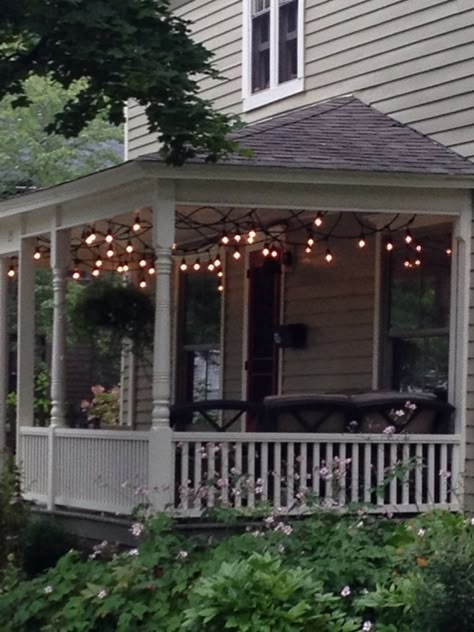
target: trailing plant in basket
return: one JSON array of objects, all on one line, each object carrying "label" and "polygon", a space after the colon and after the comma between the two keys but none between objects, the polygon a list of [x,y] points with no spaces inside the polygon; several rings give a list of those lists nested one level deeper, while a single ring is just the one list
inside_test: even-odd
[{"label": "trailing plant in basket", "polygon": [[151,347],[153,340],[154,306],[152,299],[142,291],[132,285],[122,286],[110,281],[92,281],[77,298],[72,310],[71,319],[76,330],[77,335],[94,341],[100,336],[108,335],[111,345],[130,343],[135,353],[142,353]]}]

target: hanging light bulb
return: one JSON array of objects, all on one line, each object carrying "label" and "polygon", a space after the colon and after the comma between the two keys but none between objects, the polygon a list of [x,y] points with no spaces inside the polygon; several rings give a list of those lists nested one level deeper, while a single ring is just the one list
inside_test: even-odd
[{"label": "hanging light bulb", "polygon": [[422,251],[422,247],[420,243],[418,242],[416,242],[415,249],[417,253],[418,251],[418,253]]},{"label": "hanging light bulb", "polygon": [[156,272],[156,270],[154,266],[152,264],[148,270],[148,274],[150,275],[154,275]]},{"label": "hanging light bulb", "polygon": [[215,268],[219,268],[221,265],[221,261],[219,257],[219,255],[218,254],[215,258],[213,263]]},{"label": "hanging light bulb", "polygon": [[123,272],[125,273],[129,271],[129,265],[125,262],[123,265]]},{"label": "hanging light bulb", "polygon": [[361,250],[362,249],[366,246],[367,243],[365,237],[363,233],[361,233],[358,242],[358,246]]},{"label": "hanging light bulb", "polygon": [[385,244],[385,247],[386,251],[390,252],[393,251],[394,247],[393,240],[390,238],[388,238]]},{"label": "hanging light bulb", "polygon": [[136,232],[140,231],[141,227],[140,218],[139,214],[136,214],[132,228],[134,232]]},{"label": "hanging light bulb", "polygon": [[121,274],[122,273],[124,272],[123,267],[123,266],[120,262],[117,267],[117,272]]},{"label": "hanging light bulb", "polygon": [[96,241],[97,237],[96,233],[94,228],[92,228],[87,236],[85,240],[87,245],[91,245]]},{"label": "hanging light bulb", "polygon": [[445,251],[447,255],[450,256],[452,255],[452,250],[449,246]]},{"label": "hanging light bulb", "polygon": [[100,270],[98,268],[94,268],[92,271],[92,276],[97,277],[100,275]]},{"label": "hanging light bulb", "polygon": [[7,274],[8,277],[10,278],[14,278],[16,274],[14,266],[11,264],[9,267]]},{"label": "hanging light bulb", "polygon": [[186,262],[185,258],[183,258],[180,265],[180,270],[183,272],[187,271],[188,267],[187,263]]},{"label": "hanging light bulb", "polygon": [[416,258],[414,262],[415,266],[419,267],[420,265],[421,267],[421,260],[418,258]]},{"label": "hanging light bulb", "polygon": [[308,247],[311,248],[314,246],[315,242],[314,238],[310,235],[307,240],[307,242],[306,242]]},{"label": "hanging light bulb", "polygon": [[247,240],[249,243],[253,243],[257,235],[257,233],[254,227],[252,227],[249,231]]},{"label": "hanging light bulb", "polygon": [[218,278],[222,278],[223,276],[223,271],[221,270],[219,270],[217,274]]},{"label": "hanging light bulb", "polygon": [[78,269],[74,269],[72,273],[72,279],[75,280],[79,280],[81,276],[81,275]]},{"label": "hanging light bulb", "polygon": [[321,212],[318,212],[314,221],[315,226],[319,228],[320,227],[322,226],[323,222],[323,216]]},{"label": "hanging light bulb", "polygon": [[34,252],[33,257],[36,260],[40,260],[42,255],[41,256],[41,251],[39,247],[36,247]]},{"label": "hanging light bulb", "polygon": [[238,232],[236,232],[234,236],[234,240],[238,245],[241,242],[242,238],[241,234]]},{"label": "hanging light bulb", "polygon": [[211,259],[208,264],[207,268],[210,272],[214,271],[215,267],[215,266]]},{"label": "hanging light bulb", "polygon": [[132,253],[134,249],[132,244],[130,240],[129,240],[126,247],[126,251],[129,255],[130,254]]},{"label": "hanging light bulb", "polygon": [[236,247],[235,245],[234,250],[232,257],[237,261],[241,259],[241,254],[237,245]]},{"label": "hanging light bulb", "polygon": [[147,263],[147,262],[145,258],[141,258],[139,262],[139,266],[142,268],[146,267]]},{"label": "hanging light bulb", "polygon": [[412,266],[412,265],[409,259],[407,257],[404,261],[404,267],[407,268],[411,268]]},{"label": "hanging light bulb", "polygon": [[139,283],[139,287],[143,289],[147,287],[147,283],[145,278],[143,277],[142,277]]},{"label": "hanging light bulb", "polygon": [[329,248],[326,249],[325,259],[327,263],[331,263],[333,260],[333,256]]},{"label": "hanging light bulb", "polygon": [[114,256],[114,252],[113,248],[109,246],[109,247],[106,252],[106,256],[109,258],[112,258]]},{"label": "hanging light bulb", "polygon": [[405,235],[404,240],[407,245],[411,244],[413,240],[413,238],[411,234],[409,229],[407,229],[405,233]]},{"label": "hanging light bulb", "polygon": [[224,288],[223,284],[221,284],[223,283],[219,284],[218,289],[219,292],[223,292]]},{"label": "hanging light bulb", "polygon": [[306,254],[311,254],[312,252],[312,248],[310,246],[306,246],[305,251]]},{"label": "hanging light bulb", "polygon": [[99,256],[95,262],[95,267],[97,268],[101,268],[103,266],[103,262],[101,258]]},{"label": "hanging light bulb", "polygon": [[199,257],[198,257],[193,265],[193,270],[197,272],[198,271],[201,269],[201,266]]},{"label": "hanging light bulb", "polygon": [[264,257],[268,257],[270,253],[270,249],[268,243],[265,243],[263,248],[262,253]]},{"label": "hanging light bulb", "polygon": [[111,229],[109,228],[105,237],[105,240],[108,244],[112,243],[112,242],[114,239]]},{"label": "hanging light bulb", "polygon": [[228,245],[230,240],[227,234],[228,233],[224,233],[221,238],[221,243],[224,245]]},{"label": "hanging light bulb", "polygon": [[270,251],[270,256],[275,259],[278,258],[279,254],[279,252],[275,246],[272,246],[271,253]]}]

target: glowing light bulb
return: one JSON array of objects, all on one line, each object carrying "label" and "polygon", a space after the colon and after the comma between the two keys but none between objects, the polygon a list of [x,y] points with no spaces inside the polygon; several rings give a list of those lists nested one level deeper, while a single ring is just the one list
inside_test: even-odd
[{"label": "glowing light bulb", "polygon": [[140,218],[138,214],[135,217],[134,222],[132,228],[134,232],[136,232],[140,231],[141,227]]},{"label": "glowing light bulb", "polygon": [[221,269],[217,274],[218,278],[222,278],[223,277],[223,273]]},{"label": "glowing light bulb", "polygon": [[268,244],[266,243],[265,243],[263,248],[262,253],[264,257],[268,257],[270,253],[270,249]]},{"label": "glowing light bulb", "polygon": [[117,267],[117,272],[119,273],[123,273],[124,269],[123,271],[123,265],[119,264]]},{"label": "glowing light bulb", "polygon": [[114,238],[112,234],[111,229],[109,229],[105,238],[105,240],[109,245],[114,239]]},{"label": "glowing light bulb", "polygon": [[415,249],[417,252],[421,252],[422,251],[422,247],[420,243],[416,243]]},{"label": "glowing light bulb", "polygon": [[238,245],[241,242],[242,238],[242,237],[238,231],[234,236],[234,240]]},{"label": "glowing light bulb", "polygon": [[36,246],[35,251],[33,257],[36,260],[40,260],[42,255],[41,256],[41,252],[38,246],[37,248]]},{"label": "glowing light bulb", "polygon": [[274,247],[272,247],[270,254],[272,258],[276,259],[277,257],[278,259],[279,254],[278,250]]},{"label": "glowing light bulb", "polygon": [[225,233],[224,233],[221,239],[221,243],[225,245],[228,245],[230,240],[227,234]]},{"label": "glowing light bulb", "polygon": [[216,256],[216,258],[214,260],[214,266],[215,268],[219,268],[221,265],[221,261],[219,257],[220,256]]},{"label": "glowing light bulb", "polygon": [[114,256],[114,252],[113,248],[109,247],[106,252],[106,256],[109,258],[112,258]]},{"label": "glowing light bulb", "polygon": [[80,272],[76,269],[75,268],[72,274],[72,279],[75,280],[79,280],[81,275],[80,276]]},{"label": "glowing light bulb", "polygon": [[415,266],[419,267],[420,265],[421,267],[421,261],[418,257],[414,262]]},{"label": "glowing light bulb", "polygon": [[233,253],[233,258],[237,261],[241,259],[241,254],[237,246],[236,246]]},{"label": "glowing light bulb", "polygon": [[124,263],[123,266],[123,272],[125,273],[129,271],[129,265],[126,263]]},{"label": "glowing light bulb", "polygon": [[385,249],[389,252],[393,251],[394,247],[393,241],[390,237],[386,242],[385,247]]},{"label": "glowing light bulb", "polygon": [[306,246],[305,251],[306,254],[311,254],[312,252],[312,248],[308,246]]},{"label": "glowing light bulb", "polygon": [[326,250],[325,259],[327,263],[331,263],[333,259],[333,256],[329,248]]},{"label": "glowing light bulb", "polygon": [[257,234],[254,228],[251,228],[248,233],[248,240],[253,240],[249,243],[253,243],[257,235]]},{"label": "glowing light bulb", "polygon": [[405,259],[404,262],[404,267],[407,268],[411,268],[412,266],[411,262],[407,259]]},{"label": "glowing light bulb", "polygon": [[212,272],[213,270],[214,272],[215,267],[214,263],[211,261],[210,261],[207,267],[208,270]]},{"label": "glowing light bulb", "polygon": [[315,226],[317,227],[321,227],[323,223],[323,218],[322,213],[318,212],[314,221]]},{"label": "glowing light bulb", "polygon": [[8,270],[7,274],[9,278],[14,278],[16,274],[15,269],[13,265],[10,265]]},{"label": "glowing light bulb", "polygon": [[126,251],[129,255],[130,254],[132,253],[134,249],[132,244],[130,240],[129,240],[126,247]]},{"label": "glowing light bulb", "polygon": [[142,268],[146,267],[147,263],[146,259],[142,258],[139,262],[139,266]]},{"label": "glowing light bulb", "polygon": [[92,271],[92,276],[97,277],[100,275],[100,270],[98,268],[94,268]]},{"label": "glowing light bulb", "polygon": [[307,240],[307,246],[311,248],[312,247],[313,247],[315,243],[314,239],[310,236]]},{"label": "glowing light bulb", "polygon": [[96,269],[97,268],[101,268],[103,266],[103,262],[101,258],[98,258],[95,262]]},{"label": "glowing light bulb", "polygon": [[197,272],[198,271],[201,269],[201,266],[199,258],[198,257],[193,265],[193,270]]},{"label": "glowing light bulb", "polygon": [[449,257],[452,253],[452,249],[448,247],[445,252],[446,252],[446,253]]},{"label": "glowing light bulb", "polygon": [[366,240],[363,234],[361,234],[359,238],[358,245],[360,249],[364,248],[366,245]]},{"label": "glowing light bulb", "polygon": [[413,238],[408,228],[405,233],[405,237],[404,238],[406,244],[411,244],[413,240]]},{"label": "glowing light bulb", "polygon": [[148,270],[148,274],[150,275],[154,275],[156,272],[156,268],[155,270],[154,266],[150,266],[150,268]]},{"label": "glowing light bulb", "polygon": [[94,229],[92,228],[90,232],[87,236],[85,240],[85,241],[87,245],[91,245],[96,241],[97,237],[97,236]]},{"label": "glowing light bulb", "polygon": [[218,287],[218,291],[221,292],[223,292],[224,288],[224,287],[221,283]]},{"label": "glowing light bulb", "polygon": [[143,289],[147,287],[147,283],[144,277],[143,276],[139,283],[139,287]]},{"label": "glowing light bulb", "polygon": [[180,270],[184,272],[188,269],[188,266],[185,259],[183,258],[181,263],[180,266]]}]

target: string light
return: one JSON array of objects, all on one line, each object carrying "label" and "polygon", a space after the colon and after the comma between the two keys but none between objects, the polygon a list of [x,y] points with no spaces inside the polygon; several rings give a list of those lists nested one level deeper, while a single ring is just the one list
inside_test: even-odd
[{"label": "string light", "polygon": [[8,270],[7,274],[9,278],[14,278],[16,274],[15,269],[13,265],[10,265]]},{"label": "string light", "polygon": [[95,267],[97,268],[101,268],[103,266],[103,262],[101,258],[99,256],[95,262]]},{"label": "string light", "polygon": [[404,262],[404,267],[407,268],[411,268],[412,266],[412,265],[409,259],[405,259]]},{"label": "string light", "polygon": [[393,242],[391,238],[388,238],[385,244],[385,249],[389,252],[393,251],[394,247],[394,246]]},{"label": "string light", "polygon": [[156,271],[154,266],[152,264],[148,270],[148,274],[150,275],[154,275]]},{"label": "string light", "polygon": [[234,250],[232,257],[237,261],[241,259],[241,254],[237,245],[236,247],[235,245]]},{"label": "string light", "polygon": [[242,237],[238,231],[234,236],[234,240],[238,245],[241,242],[242,238]]},{"label": "string light", "polygon": [[215,268],[215,266],[211,259],[208,264],[207,269],[211,272],[213,272]]},{"label": "string light", "polygon": [[422,247],[420,243],[418,241],[415,246],[416,253],[417,251],[418,253],[422,251]]},{"label": "string light", "polygon": [[96,233],[94,228],[92,228],[86,238],[85,241],[87,245],[91,245],[96,241],[97,237]]},{"label": "string light", "polygon": [[92,276],[97,277],[100,275],[100,270],[98,268],[94,268],[92,271]]},{"label": "string light", "polygon": [[109,247],[106,252],[106,256],[109,258],[112,258],[114,255],[114,251],[112,247]]},{"label": "string light", "polygon": [[198,271],[201,269],[201,266],[199,257],[198,257],[193,265],[193,270],[197,272]]},{"label": "string light", "polygon": [[39,247],[36,247],[34,252],[33,257],[35,260],[40,260],[42,255]]},{"label": "string light", "polygon": [[224,245],[228,245],[230,240],[227,234],[225,233],[224,233],[221,239],[222,244]]},{"label": "string light", "polygon": [[224,288],[223,284],[219,284],[218,289],[219,292],[223,292]]},{"label": "string light", "polygon": [[188,266],[185,259],[183,258],[180,265],[180,270],[183,272],[187,271],[188,267]]},{"label": "string light", "polygon": [[321,212],[318,212],[314,221],[315,226],[319,228],[320,227],[322,226],[323,222],[323,217]]},{"label": "string light", "polygon": [[134,249],[132,244],[130,240],[129,240],[126,247],[126,251],[129,255],[130,254],[132,253]]},{"label": "string light", "polygon": [[72,279],[75,280],[79,280],[81,276],[81,275],[78,269],[74,269],[72,273]]},{"label": "string light", "polygon": [[265,243],[263,248],[262,253],[264,257],[268,257],[270,253],[270,249],[268,243]]},{"label": "string light", "polygon": [[141,230],[141,228],[140,217],[138,213],[135,217],[134,222],[132,228],[134,232],[137,232]]},{"label": "string light", "polygon": [[254,227],[252,227],[249,231],[247,241],[252,244],[254,241],[257,235],[257,233]]},{"label": "string light", "polygon": [[333,260],[333,256],[329,248],[326,249],[325,259],[327,263],[331,263]]},{"label": "string light", "polygon": [[312,236],[309,236],[307,240],[307,246],[310,248],[314,247],[315,241]]},{"label": "string light", "polygon": [[222,278],[223,276],[223,271],[221,270],[219,270],[217,274],[218,278]]},{"label": "string light", "polygon": [[126,263],[124,263],[123,266],[123,272],[125,273],[129,271],[129,265]]},{"label": "string light", "polygon": [[358,245],[358,246],[361,250],[362,249],[366,246],[367,243],[365,237],[363,233],[362,232],[359,238]]},{"label": "string light", "polygon": [[218,254],[214,260],[214,266],[215,268],[219,268],[221,265],[221,261]]},{"label": "string light", "polygon": [[123,271],[123,266],[120,262],[117,267],[117,272],[121,274],[124,270]]},{"label": "string light", "polygon": [[147,287],[147,283],[144,277],[142,277],[139,283],[139,287],[143,289]]},{"label": "string light", "polygon": [[421,261],[418,257],[414,262],[415,266],[419,267],[420,265],[421,267]]},{"label": "string light", "polygon": [[447,255],[450,256],[452,255],[452,249],[448,247],[445,252],[446,252]]},{"label": "string light", "polygon": [[404,240],[407,245],[411,244],[413,240],[413,238],[411,234],[409,229],[407,229],[405,233],[405,235]]},{"label": "string light", "polygon": [[146,267],[147,266],[147,262],[145,258],[142,258],[139,262],[139,266],[142,268]]},{"label": "string light", "polygon": [[278,258],[279,254],[279,253],[276,247],[274,246],[273,245],[270,253],[271,257],[275,259]]},{"label": "string light", "polygon": [[305,251],[306,254],[311,254],[312,252],[312,248],[310,246],[306,246]]},{"label": "string light", "polygon": [[111,229],[109,228],[106,235],[105,240],[108,244],[112,243],[112,242],[114,239]]}]

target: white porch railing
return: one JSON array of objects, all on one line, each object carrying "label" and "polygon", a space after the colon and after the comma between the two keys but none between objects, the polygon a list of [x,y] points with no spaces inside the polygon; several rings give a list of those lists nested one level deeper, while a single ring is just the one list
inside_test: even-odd
[{"label": "white porch railing", "polygon": [[[299,513],[313,503],[335,506],[354,503],[370,505],[371,510],[408,513],[436,508],[459,510],[460,476],[460,435],[299,434],[235,433],[171,433],[171,445],[164,443],[156,432],[145,432],[22,427],[20,431],[20,457],[26,498],[46,505],[51,509],[56,506],[126,515],[147,498],[146,490],[167,490],[168,506],[180,516],[200,516],[205,510],[215,507],[255,508],[261,502],[287,513]],[[169,461],[170,450],[173,456],[171,468],[162,466]],[[160,468],[160,454],[164,455]]]},{"label": "white porch railing", "polygon": [[23,476],[23,484],[26,498],[45,504],[51,509],[55,506],[92,510],[117,514],[129,514],[144,498],[142,490],[146,488],[148,479],[148,433],[144,432],[51,428],[22,427],[20,433],[20,459]]},{"label": "white porch railing", "polygon": [[279,508],[285,513],[300,512],[314,503],[330,506],[340,506],[350,503],[370,504],[375,511],[414,512],[435,508],[458,509],[460,437],[456,435],[290,434],[234,433],[230,434],[202,433],[175,433],[176,466],[175,505],[181,515],[199,515],[203,510],[218,506],[254,508],[260,501]]}]

